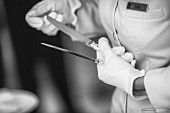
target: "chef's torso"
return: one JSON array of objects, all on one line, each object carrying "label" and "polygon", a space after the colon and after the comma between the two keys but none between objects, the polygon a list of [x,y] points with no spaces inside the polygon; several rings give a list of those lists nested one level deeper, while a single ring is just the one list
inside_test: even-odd
[{"label": "chef's torso", "polygon": [[[125,47],[129,51],[133,53],[137,61],[136,68],[141,69],[149,70],[168,66],[170,62],[170,6],[170,0],[115,0],[100,0],[99,5],[99,11],[101,20],[106,31],[110,39],[114,46],[116,46],[120,44]],[[136,113],[136,111],[140,111],[140,109],[148,107],[152,107],[152,106],[148,99],[137,101],[130,97],[128,97],[128,112],[131,113]],[[147,10],[145,11],[127,9],[128,2],[147,4]],[[122,104],[125,104],[125,101],[122,101]],[[122,98],[126,98],[124,97],[122,96]],[[119,92],[114,92],[117,93]]]},{"label": "chef's torso", "polygon": [[[141,69],[143,68],[146,70],[165,66],[169,64],[170,56],[170,22],[170,1],[168,0],[163,0],[165,1],[159,0],[100,0],[99,7],[99,9],[101,20],[111,41],[117,44],[121,43],[124,47],[125,46],[127,50],[133,52],[137,61],[137,68]],[[148,8],[146,12],[144,11],[139,11],[135,10],[127,9],[127,6],[128,2],[140,3],[147,4]]]}]

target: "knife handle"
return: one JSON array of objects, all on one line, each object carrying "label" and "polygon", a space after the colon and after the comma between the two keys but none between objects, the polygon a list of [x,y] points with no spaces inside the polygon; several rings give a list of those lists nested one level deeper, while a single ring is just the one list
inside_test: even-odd
[{"label": "knife handle", "polygon": [[92,48],[97,51],[99,51],[98,43],[97,45],[93,40],[91,43],[86,46],[88,46]]}]

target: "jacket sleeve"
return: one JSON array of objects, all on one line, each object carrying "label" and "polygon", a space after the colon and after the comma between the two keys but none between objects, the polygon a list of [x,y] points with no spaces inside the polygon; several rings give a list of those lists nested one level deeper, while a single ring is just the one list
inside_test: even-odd
[{"label": "jacket sleeve", "polygon": [[149,99],[155,108],[164,109],[168,109],[170,105],[170,66],[168,67],[162,68],[150,70],[146,73],[144,80],[144,82],[147,94]]},{"label": "jacket sleeve", "polygon": [[[71,11],[71,13],[69,17],[71,16],[73,17],[73,21],[71,23],[75,28],[78,31],[84,35],[89,38],[96,37],[100,36],[105,34],[105,32],[101,23],[99,15],[98,6],[98,0],[68,0]],[[68,18],[68,15],[67,16]]]}]

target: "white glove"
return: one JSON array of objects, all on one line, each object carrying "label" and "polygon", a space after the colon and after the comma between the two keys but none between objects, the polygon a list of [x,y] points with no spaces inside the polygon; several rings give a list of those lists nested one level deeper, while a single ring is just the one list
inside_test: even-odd
[{"label": "white glove", "polygon": [[113,47],[112,49],[115,54],[119,56],[124,60],[128,62],[134,67],[135,67],[136,61],[135,59],[134,61],[134,55],[133,54],[129,52],[125,52],[125,48],[122,46],[116,46],[118,47]]},{"label": "white glove", "polygon": [[57,28],[53,25],[46,19],[46,15],[49,14],[49,16],[50,16],[55,19],[61,22],[63,22],[63,14],[67,7],[67,1],[65,0],[44,0],[38,3],[27,13],[25,18],[27,23],[32,27],[38,29],[36,30],[40,30],[44,33],[48,35],[56,35],[58,31],[58,28]]},{"label": "white glove", "polygon": [[100,51],[101,52],[97,51],[97,58],[103,60],[104,62],[105,63],[101,65],[97,65],[98,75],[99,79],[106,83],[117,87],[125,91],[131,95],[133,95],[132,91],[133,89],[133,83],[136,78],[144,76],[146,74],[142,71],[140,71],[134,68],[130,63],[126,61],[121,57],[115,54],[115,52],[111,48],[108,43],[108,40],[106,38],[102,38],[100,39],[99,40],[99,47]]}]

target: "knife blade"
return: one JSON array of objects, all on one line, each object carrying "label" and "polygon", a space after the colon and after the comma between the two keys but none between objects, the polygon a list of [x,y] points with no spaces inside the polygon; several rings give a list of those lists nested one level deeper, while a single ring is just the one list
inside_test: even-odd
[{"label": "knife blade", "polygon": [[76,39],[78,40],[76,41],[78,41],[92,48],[93,48],[93,49],[98,51],[99,50],[98,46],[99,45],[95,43],[95,42],[88,38],[84,36],[80,33],[76,31],[62,23],[58,21],[47,15],[47,20],[56,27],[66,34]]},{"label": "knife blade", "polygon": [[99,59],[97,59],[83,55],[69,50],[62,48],[49,44],[45,43],[40,43],[43,45],[57,50],[67,53],[80,57],[91,61],[97,64],[103,64],[103,61]]}]

